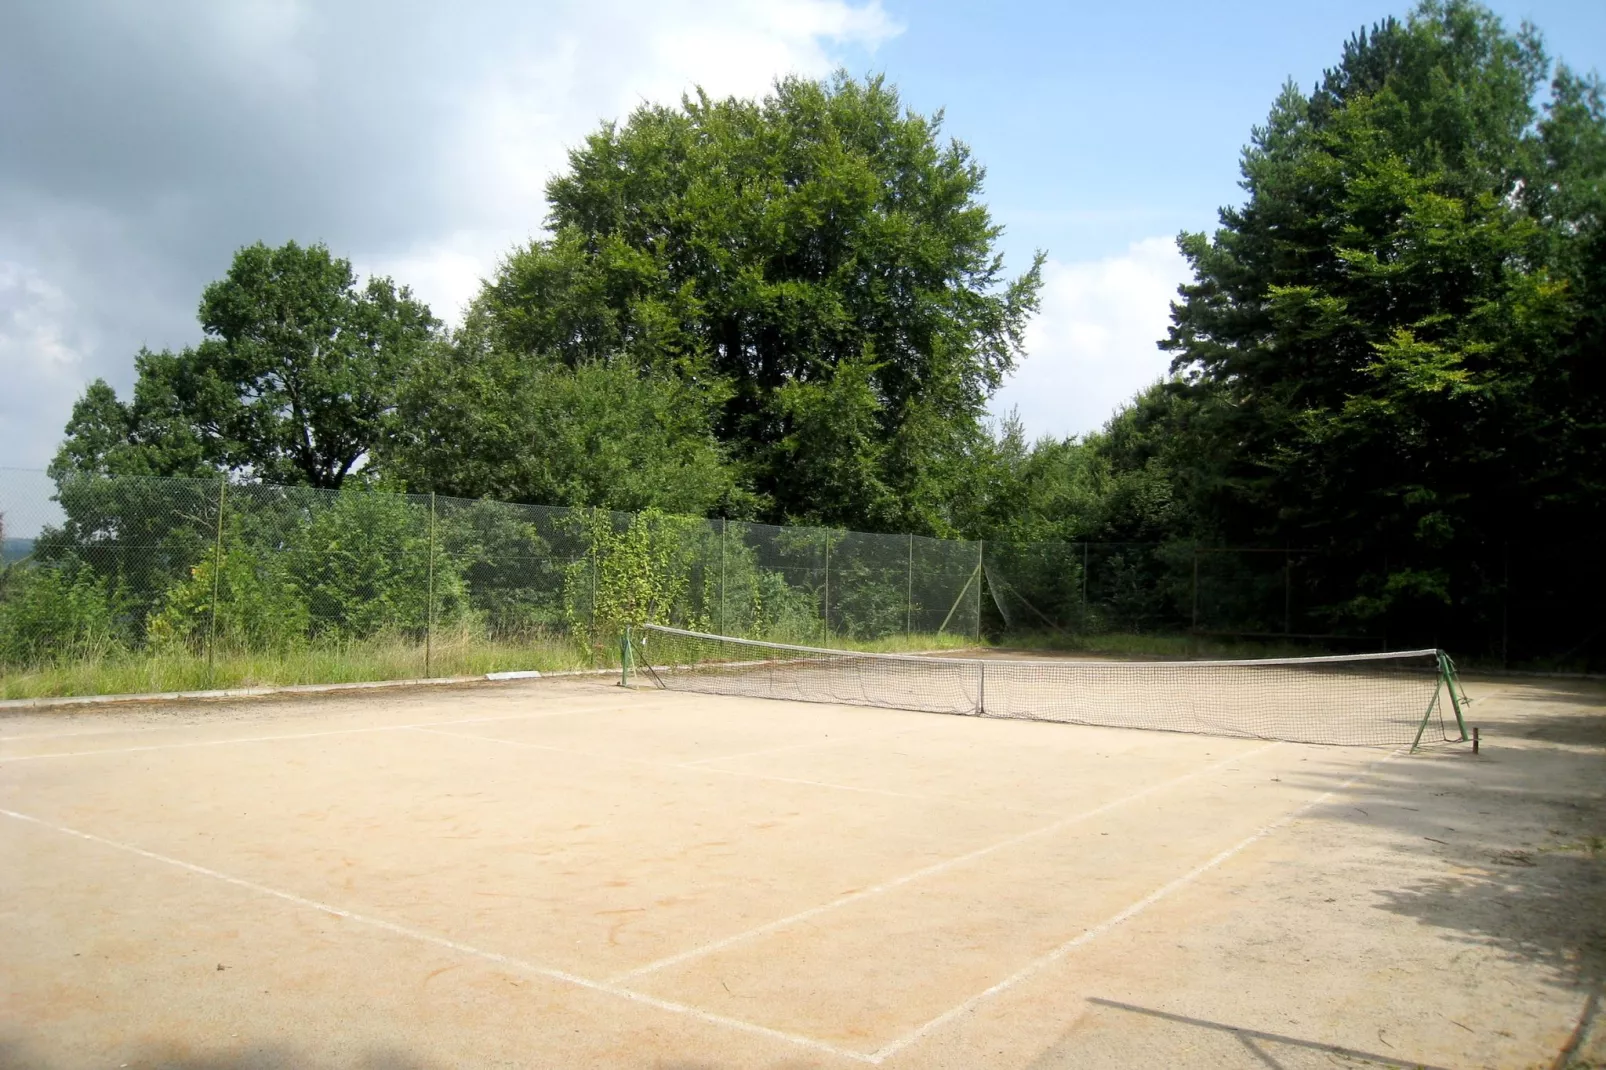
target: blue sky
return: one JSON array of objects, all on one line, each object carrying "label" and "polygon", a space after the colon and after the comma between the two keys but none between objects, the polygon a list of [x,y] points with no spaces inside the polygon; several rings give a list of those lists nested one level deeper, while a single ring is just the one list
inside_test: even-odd
[{"label": "blue sky", "polygon": [[[1163,373],[1166,359],[1153,348],[1183,268],[1171,242],[1178,230],[1211,228],[1218,206],[1237,201],[1237,153],[1288,76],[1309,89],[1352,31],[1407,6],[1357,3],[904,4],[895,0],[489,0],[448,6],[423,0],[234,0],[171,0],[158,6],[66,0],[0,7],[0,264],[0,466],[41,467],[55,450],[72,402],[96,376],[128,393],[135,350],[192,344],[199,289],[226,270],[233,250],[252,241],[323,241],[363,269],[410,284],[449,320],[510,247],[540,232],[543,182],[584,133],[642,100],[670,100],[695,83],[717,93],[759,94],[780,73],[884,72],[918,111],[946,110],[948,132],[970,144],[989,172],[987,200],[1005,229],[1004,250],[1017,268],[1039,247],[1048,251],[1043,310],[1028,335],[1029,355],[993,410],[1018,409],[1029,433],[1064,435],[1095,430],[1122,400]],[[1495,3],[1508,22],[1535,21],[1555,54],[1577,68],[1606,70],[1606,2]]]}]

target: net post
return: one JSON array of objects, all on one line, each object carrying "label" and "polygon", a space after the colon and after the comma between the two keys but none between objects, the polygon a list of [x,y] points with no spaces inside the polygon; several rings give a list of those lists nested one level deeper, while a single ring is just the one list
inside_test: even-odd
[{"label": "net post", "polygon": [[1410,750],[1413,754],[1419,747],[1427,725],[1439,701],[1440,692],[1445,682],[1442,670],[1436,674],[1434,691],[1421,720],[1411,746]]},{"label": "net post", "polygon": [[977,658],[978,678],[978,696],[977,715],[986,715],[986,670],[985,661]]},{"label": "net post", "polygon": [[1458,696],[1459,680],[1453,662],[1445,651],[1439,650],[1437,654],[1439,672],[1442,686],[1446,689],[1455,717],[1459,731],[1459,742],[1465,742],[1469,738],[1462,707],[1465,698],[1464,693]]},{"label": "net post", "polygon": [[212,595],[210,607],[207,642],[207,676],[208,688],[215,684],[215,635],[217,619],[217,605],[220,594],[220,578],[223,559],[223,540],[224,516],[227,476],[220,476],[214,550]]}]

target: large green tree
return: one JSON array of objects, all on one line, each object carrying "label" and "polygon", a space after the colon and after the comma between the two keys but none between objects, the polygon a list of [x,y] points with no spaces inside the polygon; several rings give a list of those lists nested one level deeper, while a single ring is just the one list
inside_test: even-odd
[{"label": "large green tree", "polygon": [[319,245],[303,247],[292,242],[275,249],[259,244],[239,250],[227,275],[204,290],[198,314],[205,338],[177,353],[141,351],[136,360],[136,381],[131,401],[123,403],[103,380],[94,382],[75,406],[52,470],[59,476],[85,472],[118,475],[193,475],[226,470],[273,482],[336,488],[370,455],[385,434],[402,379],[441,336],[429,309],[387,278],[373,278],[360,286],[350,264]]},{"label": "large green tree", "polygon": [[408,486],[456,496],[635,511],[653,507],[694,516],[724,511],[740,516],[753,508],[713,431],[719,395],[664,368],[639,368],[626,362],[585,359],[573,364],[511,353],[486,341],[482,316],[475,316],[445,345],[417,364],[401,386],[395,425],[376,457],[384,476]]},{"label": "large green tree", "polygon": [[906,111],[892,86],[839,75],[826,83],[787,77],[763,100],[688,98],[678,107],[643,106],[622,125],[606,124],[570,154],[569,168],[548,185],[550,235],[512,252],[477,301],[494,349],[514,356],[534,377],[549,365],[624,364],[647,376],[670,375],[717,406],[713,427],[767,515],[879,529],[954,530],[953,498],[985,436],[980,421],[986,400],[1020,357],[1023,326],[1038,300],[1038,264],[1008,279],[995,248],[1000,229],[979,199],[985,172],[962,143],[941,140],[941,118]]},{"label": "large green tree", "polygon": [[1224,210],[1215,235],[1185,234],[1180,241],[1196,278],[1183,288],[1168,341],[1189,396],[1187,433],[1198,448],[1184,491],[1195,530],[1232,541],[1321,546],[1369,563],[1350,611],[1361,615],[1452,603],[1505,541],[1543,531],[1553,538],[1590,529],[1599,520],[1606,447],[1603,435],[1601,321],[1605,111],[1598,81],[1556,69],[1548,103],[1537,103],[1550,66],[1532,29],[1512,32],[1475,2],[1429,0],[1403,22],[1389,20],[1350,40],[1339,63],[1310,96],[1288,85],[1243,154],[1245,204]]}]

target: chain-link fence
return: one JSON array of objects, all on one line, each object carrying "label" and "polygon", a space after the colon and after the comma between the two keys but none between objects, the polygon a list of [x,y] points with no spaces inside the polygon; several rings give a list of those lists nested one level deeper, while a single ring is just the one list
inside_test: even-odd
[{"label": "chain-link fence", "polygon": [[624,625],[645,620],[725,634],[816,645],[928,645],[991,638],[1080,642],[1120,635],[1250,641],[1346,651],[1400,644],[1456,647],[1489,661],[1559,659],[1590,665],[1599,660],[1599,629],[1575,611],[1603,586],[1598,553],[1582,550],[1595,571],[1573,569],[1563,584],[1544,549],[1496,547],[1461,594],[1428,617],[1378,612],[1391,564],[1294,548],[1221,548],[1188,543],[987,543],[575,508],[557,508],[352,489],[339,492],[217,480],[75,477],[55,482],[39,471],[0,470],[0,696],[418,677],[612,664]]},{"label": "chain-link fence", "polygon": [[0,688],[6,695],[87,690],[170,690],[263,681],[306,682],[612,664],[624,624],[642,619],[751,637],[817,644],[858,643],[936,636],[978,639],[982,588],[978,543],[575,508],[556,508],[353,489],[339,492],[217,480],[75,477],[52,483],[43,473],[0,470]]}]

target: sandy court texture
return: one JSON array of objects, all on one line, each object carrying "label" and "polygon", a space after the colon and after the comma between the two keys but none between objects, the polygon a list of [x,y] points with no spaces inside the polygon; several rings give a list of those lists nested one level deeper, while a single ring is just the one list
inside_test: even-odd
[{"label": "sandy court texture", "polygon": [[1598,684],[1469,681],[1486,750],[1345,748],[639,690],[575,680],[327,697],[0,717],[0,1066],[35,1067],[731,1067],[1549,1067],[1599,1050],[1598,994],[1606,973],[1606,717]]}]

